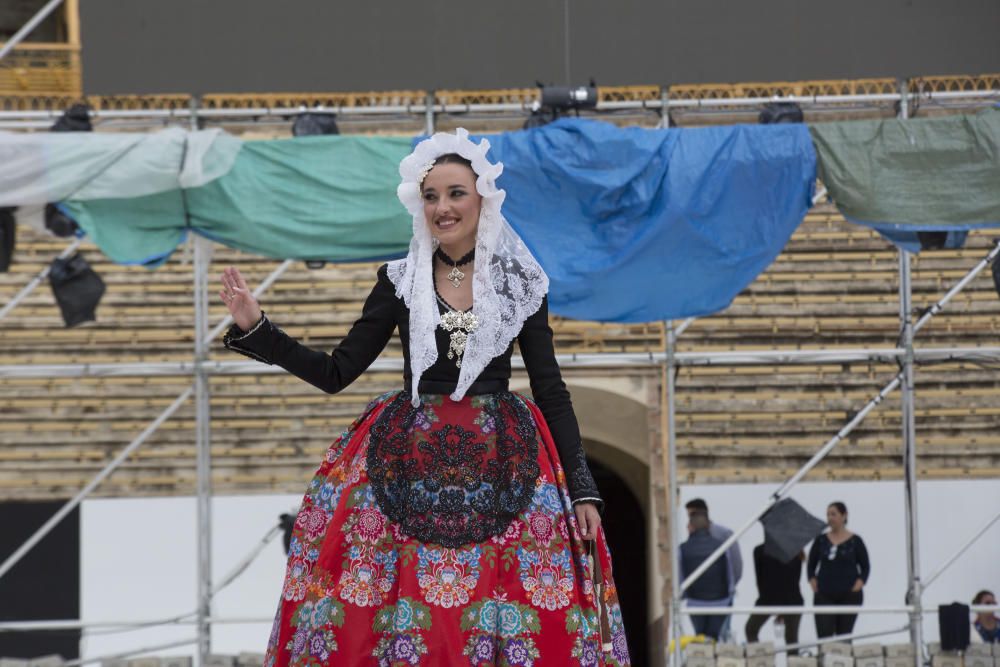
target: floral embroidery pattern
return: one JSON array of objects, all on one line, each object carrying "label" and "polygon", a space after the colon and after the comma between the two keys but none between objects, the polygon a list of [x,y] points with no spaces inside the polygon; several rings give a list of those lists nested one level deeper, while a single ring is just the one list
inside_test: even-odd
[{"label": "floral embroidery pattern", "polygon": [[518,554],[521,565],[521,578],[525,591],[530,595],[531,605],[550,610],[560,609],[570,604],[570,595],[573,591],[573,580],[568,551],[561,553],[547,553],[540,556],[536,553],[520,550]]},{"label": "floral embroidery pattern", "polygon": [[588,667],[600,665],[600,642],[597,612],[591,609],[585,611],[579,605],[575,605],[566,612],[566,631],[577,635],[575,639],[571,655],[579,660],[581,667]]},{"label": "floral embroidery pattern", "polygon": [[374,632],[383,634],[372,654],[377,659],[380,667],[392,667],[396,665],[418,665],[421,657],[427,653],[426,644],[419,631],[431,628],[432,619],[430,611],[426,606],[411,598],[403,597],[398,600],[396,604],[383,607],[376,615],[373,625]]},{"label": "floral embroidery pattern", "polygon": [[[401,458],[414,499],[447,500],[449,493],[461,490],[461,512],[455,515],[453,536],[468,528],[468,521],[489,522],[491,515],[476,514],[476,494],[491,491],[490,480],[502,478],[509,498],[519,483],[528,485],[528,501],[481,540],[456,546],[422,540],[387,514],[372,476],[373,426],[400,394],[390,394],[371,407],[374,413],[356,422],[332,448],[309,485],[294,526],[284,587],[264,663],[268,667],[318,667],[339,664],[376,664],[382,667],[414,667],[441,664],[444,651],[472,666],[542,667],[570,664],[619,667],[628,664],[627,644],[611,570],[610,556],[601,537],[593,556],[600,559],[603,573],[598,606],[590,558],[577,529],[563,472],[551,442],[543,439],[532,412],[528,416],[535,448],[534,473],[519,478],[518,465],[497,453],[518,449],[503,438],[516,436],[517,405],[505,412],[501,395],[469,397],[459,408],[428,400],[418,413],[406,444],[411,459]],[[449,518],[440,505],[428,511],[439,520]],[[476,465],[463,467],[469,452],[482,457]],[[523,409],[536,409],[522,399],[509,394]],[[393,489],[391,478],[382,478],[383,489]],[[491,477],[498,468],[511,477]]]},{"label": "floral embroidery pattern", "polygon": [[540,632],[541,628],[537,612],[525,605],[508,600],[505,593],[494,591],[492,597],[470,605],[462,615],[461,630],[471,633],[462,653],[470,658],[470,665],[477,667],[481,664],[530,667],[539,657],[539,651],[531,634]]},{"label": "floral embroidery pattern", "polygon": [[418,553],[417,580],[427,602],[440,607],[447,608],[467,604],[478,583],[479,577],[479,562],[483,551],[478,547],[462,550],[429,548],[424,545],[419,545]]},{"label": "floral embroidery pattern", "polygon": [[342,604],[327,597],[308,601],[299,607],[290,620],[296,630],[286,646],[292,661],[304,665],[320,665],[338,648],[332,627],[342,627],[345,618]]},{"label": "floral embroidery pattern", "polygon": [[356,509],[343,524],[344,541],[349,547],[345,553],[342,572],[338,584],[340,599],[360,607],[379,606],[385,602],[385,595],[392,589],[395,579],[397,553],[385,539],[387,518],[374,506],[374,500],[367,486],[359,486],[351,493],[347,505]]},{"label": "floral embroidery pattern", "polygon": [[504,557],[509,563],[516,555],[521,583],[533,606],[551,611],[568,607],[574,594],[574,580],[573,559],[568,538],[569,530],[564,524],[564,507],[569,506],[567,497],[565,506],[556,486],[548,483],[539,483],[531,506],[525,515],[525,526],[518,541],[505,548]]}]

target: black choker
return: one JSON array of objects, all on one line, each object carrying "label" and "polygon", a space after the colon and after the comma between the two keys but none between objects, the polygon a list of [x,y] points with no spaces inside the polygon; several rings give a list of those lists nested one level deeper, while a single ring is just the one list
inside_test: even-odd
[{"label": "black choker", "polygon": [[439,247],[435,251],[435,256],[445,264],[453,268],[446,277],[452,284],[456,288],[460,287],[462,281],[467,275],[458,268],[472,261],[475,256],[475,247],[456,261],[449,256]]},{"label": "black choker", "polygon": [[448,266],[456,267],[456,266],[460,267],[468,263],[474,259],[475,255],[475,248],[474,248],[464,255],[457,261],[454,260],[442,250],[439,245],[435,252],[435,256]]}]

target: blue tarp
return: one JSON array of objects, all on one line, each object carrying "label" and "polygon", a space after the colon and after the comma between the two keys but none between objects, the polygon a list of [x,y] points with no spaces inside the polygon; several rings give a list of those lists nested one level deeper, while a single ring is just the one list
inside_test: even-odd
[{"label": "blue tarp", "polygon": [[656,130],[617,127],[604,122],[564,119],[541,128],[490,136],[492,159],[503,161],[505,169],[497,184],[508,191],[503,212],[539,260],[552,281],[549,298],[552,311],[568,317],[598,321],[641,322],[706,315],[723,309],[776,258],[809,209],[815,182],[816,158],[808,129],[801,124],[756,125]]},{"label": "blue tarp", "polygon": [[[498,183],[509,192],[503,211],[550,275],[552,312],[584,320],[640,322],[709,314],[721,310],[775,259],[808,209],[815,179],[816,153],[805,125],[761,125],[652,130],[577,119],[564,119],[541,128],[491,136],[491,158],[506,164]],[[169,255],[189,228],[231,246],[272,257],[345,261],[392,258],[406,252],[411,222],[394,195],[399,161],[409,150],[408,139],[356,136],[241,143],[225,136],[179,135],[175,132],[152,135],[125,147],[133,165],[86,174],[87,197],[70,195],[64,206],[114,261],[153,263]],[[45,185],[45,155],[62,154],[45,148],[59,137],[24,148],[31,137],[7,137],[19,150],[0,155],[27,155],[21,162],[41,173],[26,180]],[[74,138],[81,152],[115,164],[107,139],[98,134]],[[78,185],[34,194],[39,202],[81,191]],[[197,160],[179,158],[196,144],[205,146]],[[31,170],[10,176],[17,185]]]}]

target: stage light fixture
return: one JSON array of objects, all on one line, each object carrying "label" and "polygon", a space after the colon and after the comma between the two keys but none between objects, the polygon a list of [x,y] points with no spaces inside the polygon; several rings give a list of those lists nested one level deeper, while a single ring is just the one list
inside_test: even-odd
[{"label": "stage light fixture", "polygon": [[292,125],[292,133],[294,137],[307,136],[338,135],[339,131],[336,121],[336,113],[324,111],[320,107],[315,110],[308,111],[304,108],[295,118]]},{"label": "stage light fixture", "polygon": [[16,224],[14,215],[15,207],[4,207],[0,209],[0,273],[8,271],[12,260],[16,239]]},{"label": "stage light fixture", "polygon": [[804,116],[801,108],[798,104],[790,102],[774,102],[765,104],[759,115],[758,120],[759,124],[796,123],[800,123],[804,122]]},{"label": "stage light fixture", "polygon": [[541,106],[550,109],[564,111],[596,108],[598,100],[597,86],[592,83],[587,86],[570,87],[566,86],[543,86],[541,90]]},{"label": "stage light fixture", "polygon": [[[90,118],[90,108],[86,104],[78,103],[70,106],[50,128],[51,132],[91,132],[93,128]],[[53,234],[58,237],[69,237],[75,235],[79,228],[75,220],[62,211],[54,203],[48,203],[45,208],[44,215],[45,227]]]},{"label": "stage light fixture", "polygon": [[63,113],[61,117],[54,123],[50,130],[54,132],[91,132],[93,128],[90,118],[90,109],[88,105],[79,103],[73,105]]},{"label": "stage light fixture", "polygon": [[523,124],[523,129],[530,129],[544,126],[556,120],[570,111],[575,111],[578,115],[580,109],[591,109],[596,108],[598,100],[598,94],[595,81],[591,80],[588,86],[547,86],[539,82],[535,82],[540,90],[539,99],[532,103],[529,117]]},{"label": "stage light fixture", "polygon": [[57,206],[53,204],[47,204],[45,208],[44,215],[45,227],[55,236],[64,238],[74,236],[79,228],[75,220],[66,214]]},{"label": "stage light fixture", "polygon": [[957,249],[962,248],[968,234],[967,230],[956,230],[954,231],[934,231],[916,232],[916,234],[921,250]]},{"label": "stage light fixture", "polygon": [[52,290],[67,328],[96,319],[95,311],[106,289],[103,281],[89,265],[83,256],[78,253],[68,258],[54,260],[51,265],[49,277]]}]

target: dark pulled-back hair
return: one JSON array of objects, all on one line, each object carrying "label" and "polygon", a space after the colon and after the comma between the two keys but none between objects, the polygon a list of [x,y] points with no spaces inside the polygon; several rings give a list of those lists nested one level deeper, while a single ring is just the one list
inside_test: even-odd
[{"label": "dark pulled-back hair", "polygon": [[[478,176],[473,168],[470,160],[456,153],[447,153],[439,156],[433,161],[432,166],[436,166],[444,164],[457,164],[467,167],[476,176]],[[423,189],[423,181],[426,180],[426,172],[420,183],[421,192]]]},{"label": "dark pulled-back hair", "polygon": [[470,160],[456,153],[447,153],[436,158],[433,163],[435,166],[443,164],[458,164],[466,166],[475,173]]},{"label": "dark pulled-back hair", "polygon": [[828,507],[832,507],[836,508],[839,513],[843,515],[847,515],[847,509],[846,505],[842,502],[838,501],[834,501],[829,504]]},{"label": "dark pulled-back hair", "polygon": [[979,591],[974,597],[971,604],[982,604],[983,599],[987,596],[993,596],[995,597],[992,591],[983,589]]}]

